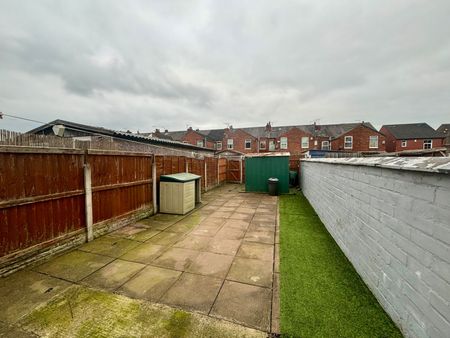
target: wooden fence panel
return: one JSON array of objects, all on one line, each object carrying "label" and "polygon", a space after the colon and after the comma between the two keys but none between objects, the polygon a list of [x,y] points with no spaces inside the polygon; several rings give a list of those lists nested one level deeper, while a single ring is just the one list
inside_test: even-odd
[{"label": "wooden fence panel", "polygon": [[219,170],[218,168],[219,174],[219,182],[220,184],[226,182],[227,180],[227,159],[223,158],[219,158],[221,159],[218,159],[218,164]]},{"label": "wooden fence panel", "polygon": [[0,152],[0,257],[19,250],[24,249],[43,242],[50,241],[60,236],[85,227],[84,204],[83,153],[36,153],[14,152]]},{"label": "wooden fence panel", "polygon": [[106,220],[146,207],[150,207],[152,200],[152,157],[148,155],[136,156],[112,155],[88,155],[88,163],[90,164],[92,172],[92,182],[93,220],[94,224]]}]

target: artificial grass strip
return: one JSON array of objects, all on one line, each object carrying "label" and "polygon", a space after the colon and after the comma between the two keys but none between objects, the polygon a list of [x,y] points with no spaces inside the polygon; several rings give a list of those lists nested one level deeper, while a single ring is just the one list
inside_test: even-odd
[{"label": "artificial grass strip", "polygon": [[379,304],[328,232],[305,197],[300,193],[295,195],[284,195],[280,197],[280,227],[281,329],[283,336],[292,337],[402,337],[401,333]]}]

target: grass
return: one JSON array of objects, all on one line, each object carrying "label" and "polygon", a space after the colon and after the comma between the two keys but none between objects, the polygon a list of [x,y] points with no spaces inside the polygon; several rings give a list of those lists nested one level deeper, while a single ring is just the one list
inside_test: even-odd
[{"label": "grass", "polygon": [[282,335],[288,337],[402,337],[401,333],[382,308],[328,232],[305,197],[301,194],[280,196],[280,255],[281,289],[280,293],[281,301],[281,327]]}]

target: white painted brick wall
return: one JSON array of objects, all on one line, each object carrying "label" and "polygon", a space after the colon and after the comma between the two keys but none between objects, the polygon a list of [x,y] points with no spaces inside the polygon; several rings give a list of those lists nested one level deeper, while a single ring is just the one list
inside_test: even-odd
[{"label": "white painted brick wall", "polygon": [[374,166],[340,164],[338,159],[332,163],[309,161],[301,162],[301,183],[304,194],[310,202],[330,233],[384,308],[398,325],[406,337],[450,337],[450,175],[446,173],[400,170]]}]

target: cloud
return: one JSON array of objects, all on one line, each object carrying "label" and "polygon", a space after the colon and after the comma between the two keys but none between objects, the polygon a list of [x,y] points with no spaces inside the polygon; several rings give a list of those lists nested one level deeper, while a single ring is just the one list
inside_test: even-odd
[{"label": "cloud", "polygon": [[[84,0],[64,4],[57,1],[19,2],[0,2],[0,79],[2,86],[0,93],[0,110],[46,121],[59,118],[113,128],[147,131],[159,127],[182,129],[189,125],[205,128],[221,128],[228,122],[236,126],[263,125],[269,120],[279,124],[302,124],[317,119],[322,123],[347,122],[358,120],[372,121],[376,125],[401,122],[426,121],[436,126],[449,120],[450,92],[450,34],[447,21],[450,14],[450,2],[443,0],[430,2],[417,0],[375,1],[286,1],[280,2],[206,1],[136,1],[125,5],[121,2]],[[30,126],[4,119],[0,123],[0,128],[26,129]]]}]

